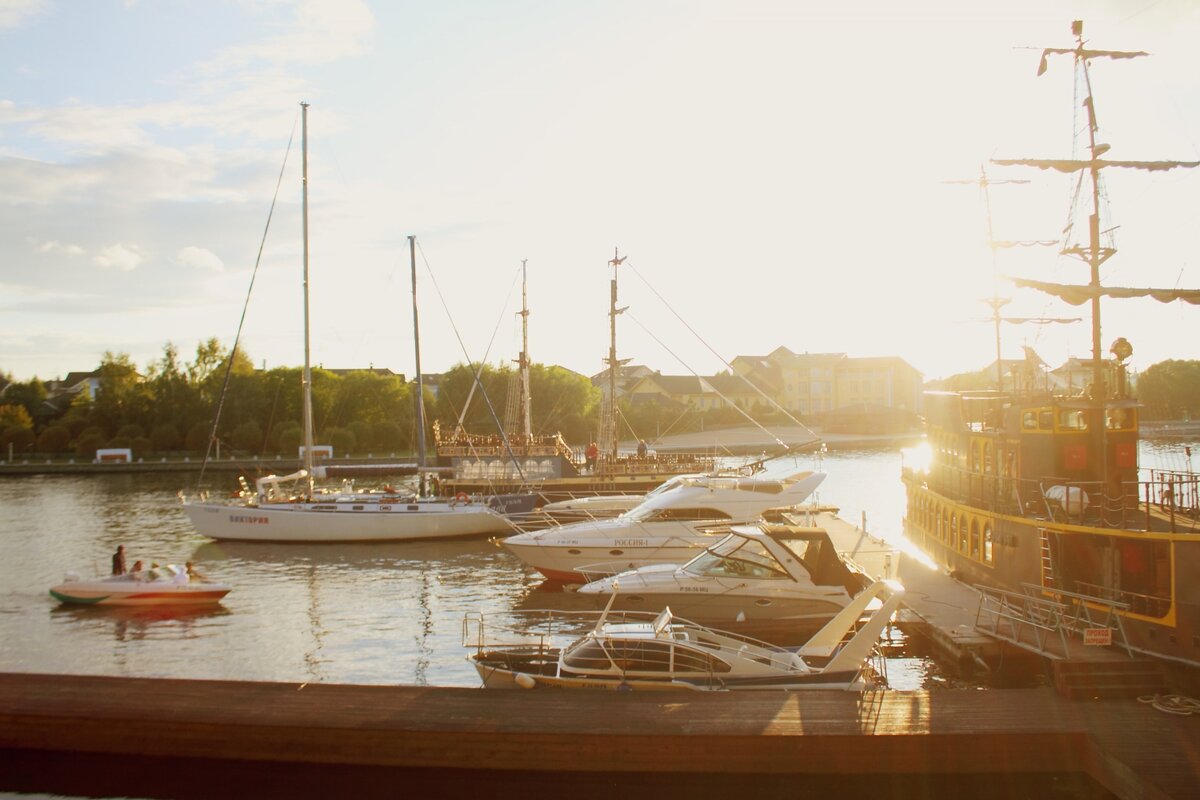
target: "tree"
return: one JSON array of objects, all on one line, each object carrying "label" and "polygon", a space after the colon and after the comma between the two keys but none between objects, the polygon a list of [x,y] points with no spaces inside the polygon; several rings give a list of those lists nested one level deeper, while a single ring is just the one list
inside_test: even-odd
[{"label": "tree", "polygon": [[52,412],[48,413],[44,405],[48,395],[45,385],[36,377],[28,381],[10,383],[4,393],[4,400],[6,404],[18,405],[24,408],[35,425],[40,424],[51,416]]},{"label": "tree", "polygon": [[39,452],[50,454],[58,454],[67,452],[70,448],[71,433],[66,427],[59,425],[50,425],[44,429],[37,439],[37,448]]},{"label": "tree", "polygon": [[261,453],[264,438],[261,428],[258,423],[252,420],[248,420],[235,427],[230,436],[230,440],[233,446],[239,450],[251,453]]},{"label": "tree", "polygon": [[173,423],[165,422],[155,426],[150,435],[154,451],[159,452],[173,451],[179,448],[182,440],[177,427]]},{"label": "tree", "polygon": [[33,421],[30,414],[23,405],[7,403],[0,406],[0,429],[12,428],[33,430]]},{"label": "tree", "polygon": [[78,457],[88,459],[94,459],[96,450],[105,446],[104,444],[105,440],[102,434],[93,429],[80,435],[76,441],[75,452]]},{"label": "tree", "polygon": [[353,432],[346,428],[331,428],[324,437],[333,448],[335,455],[344,456],[350,455],[355,448],[357,443]]},{"label": "tree", "polygon": [[99,384],[91,417],[108,429],[118,429],[124,425],[149,418],[153,400],[150,390],[144,383],[128,354],[105,352],[99,370]]},{"label": "tree", "polygon": [[1138,395],[1145,407],[1145,417],[1153,419],[1179,419],[1200,417],[1200,360],[1168,360],[1152,365],[1142,372],[1137,382]]},{"label": "tree", "polygon": [[7,457],[7,452],[10,446],[14,454],[31,452],[37,440],[32,428],[11,426],[0,430],[0,447],[4,452],[4,457]]},{"label": "tree", "polygon": [[535,364],[530,367],[533,425],[535,433],[560,433],[570,442],[585,442],[595,437],[591,432],[596,429],[601,398],[601,393],[588,378],[561,367]]}]

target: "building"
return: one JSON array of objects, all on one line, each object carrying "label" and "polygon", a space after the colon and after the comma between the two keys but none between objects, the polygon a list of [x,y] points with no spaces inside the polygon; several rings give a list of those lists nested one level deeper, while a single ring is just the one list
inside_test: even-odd
[{"label": "building", "polygon": [[917,414],[923,386],[921,373],[899,357],[852,358],[843,353],[796,354],[785,347],[780,347],[765,356],[739,356],[730,363],[736,373],[747,377],[759,384],[775,387],[777,403],[792,413],[807,416],[819,416],[847,407],[879,407]]}]

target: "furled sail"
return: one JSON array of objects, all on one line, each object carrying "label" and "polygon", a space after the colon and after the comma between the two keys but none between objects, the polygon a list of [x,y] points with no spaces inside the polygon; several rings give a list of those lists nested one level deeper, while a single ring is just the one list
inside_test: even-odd
[{"label": "furled sail", "polygon": [[1030,166],[1045,170],[1052,169],[1065,173],[1077,172],[1084,169],[1114,167],[1131,168],[1152,171],[1164,171],[1179,167],[1189,168],[1200,166],[1200,161],[1118,161],[1101,159],[1085,160],[1059,159],[992,159],[992,163],[1005,166]]},{"label": "furled sail", "polygon": [[1047,60],[1049,55],[1076,55],[1081,58],[1087,60],[1098,57],[1117,59],[1127,59],[1150,55],[1144,51],[1124,51],[1092,50],[1080,47],[1076,48],[1044,48],[1039,64],[1037,75],[1043,75],[1047,70]]},{"label": "furled sail", "polygon": [[1200,289],[1166,289],[1111,287],[1084,285],[1066,285],[1019,278],[1007,278],[1017,287],[1034,289],[1056,296],[1071,305],[1081,305],[1099,296],[1106,296],[1116,298],[1127,298],[1150,297],[1160,302],[1169,302],[1180,300],[1196,305],[1200,305]]}]

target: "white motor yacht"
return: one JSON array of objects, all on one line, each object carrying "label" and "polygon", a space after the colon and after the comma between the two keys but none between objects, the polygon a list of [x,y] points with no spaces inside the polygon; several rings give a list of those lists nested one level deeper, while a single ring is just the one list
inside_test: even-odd
[{"label": "white motor yacht", "polygon": [[660,563],[683,564],[725,535],[731,525],[754,522],[768,509],[794,507],[806,500],[824,479],[826,474],[775,465],[769,470],[678,477],[675,485],[647,496],[641,504],[615,518],[578,522],[544,530],[524,533],[504,539],[502,545],[551,580],[581,583],[648,564]]},{"label": "white motor yacht", "polygon": [[650,565],[584,585],[578,593],[604,600],[614,596],[616,609],[655,612],[665,607],[695,622],[774,640],[783,633],[789,641],[803,640],[838,614],[872,581],[858,566],[840,556],[823,528],[764,523],[756,526],[731,527],[729,534],[684,565]]},{"label": "white motor yacht", "polygon": [[[656,616],[642,614],[639,622],[608,607],[586,634],[578,635],[579,616],[554,617],[542,611],[530,618],[530,626],[491,628],[480,614],[464,620],[464,645],[475,649],[468,657],[487,688],[538,688],[675,689],[709,691],[750,690],[865,689],[864,671],[881,634],[902,599],[903,588],[891,581],[879,581],[861,593],[799,650],[790,650],[676,618],[668,607]],[[861,616],[878,597],[877,609],[858,627]]]}]

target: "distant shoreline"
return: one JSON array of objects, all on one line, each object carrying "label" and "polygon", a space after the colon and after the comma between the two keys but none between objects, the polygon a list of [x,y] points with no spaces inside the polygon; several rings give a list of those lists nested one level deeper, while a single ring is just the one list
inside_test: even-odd
[{"label": "distant shoreline", "polygon": [[[822,443],[828,451],[866,448],[909,447],[921,442],[922,434],[914,432],[903,434],[884,434],[820,433],[799,426],[775,427],[764,430],[747,426],[665,436],[648,442],[652,451],[671,452],[723,453],[732,456],[756,455],[762,453],[778,455],[782,444],[800,455],[813,452]],[[101,463],[64,460],[26,459],[0,462],[0,477],[72,474],[198,473],[202,467],[207,471],[248,474],[286,473],[301,468],[297,459],[278,456],[265,458],[242,458],[211,460],[205,465],[201,458],[141,459],[128,463]],[[329,460],[324,465],[343,467],[396,465],[398,475],[412,468],[416,454],[391,454],[378,457],[348,457]],[[1200,422],[1190,421],[1145,423],[1141,428],[1142,438],[1200,438]],[[636,441],[622,441],[619,446],[622,452],[634,452]]]}]

